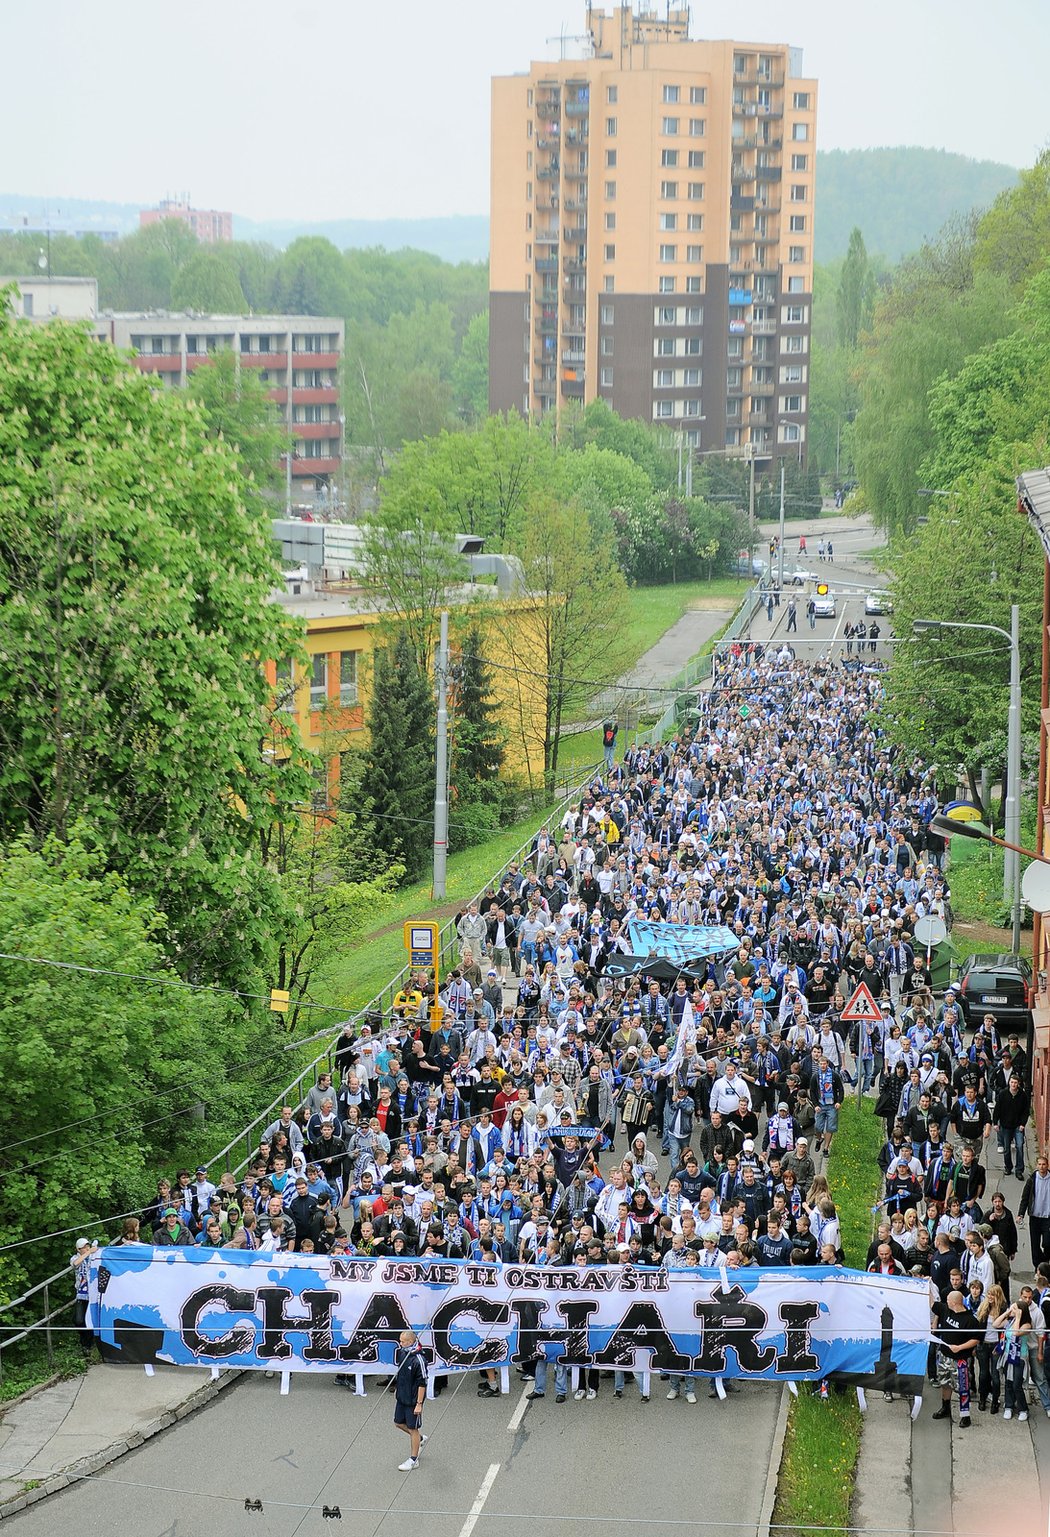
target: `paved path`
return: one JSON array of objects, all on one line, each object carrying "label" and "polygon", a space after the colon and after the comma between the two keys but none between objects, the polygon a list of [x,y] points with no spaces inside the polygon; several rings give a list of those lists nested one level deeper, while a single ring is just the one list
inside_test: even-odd
[{"label": "paved path", "polygon": [[626,689],[640,689],[665,685],[673,679],[713,636],[727,624],[734,612],[733,608],[696,610],[688,612],[665,632],[653,647],[643,654],[629,673],[622,677],[616,687]]}]

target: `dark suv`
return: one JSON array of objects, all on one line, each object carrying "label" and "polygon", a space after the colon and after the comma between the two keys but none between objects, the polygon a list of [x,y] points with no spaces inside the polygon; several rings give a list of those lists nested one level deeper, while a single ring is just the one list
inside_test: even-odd
[{"label": "dark suv", "polygon": [[1032,999],[1032,972],[1030,963],[1026,958],[1013,954],[975,955],[968,956],[963,964],[957,989],[964,1023],[971,1028],[977,1028],[986,1013],[993,1014],[1000,1029],[1027,1030]]}]

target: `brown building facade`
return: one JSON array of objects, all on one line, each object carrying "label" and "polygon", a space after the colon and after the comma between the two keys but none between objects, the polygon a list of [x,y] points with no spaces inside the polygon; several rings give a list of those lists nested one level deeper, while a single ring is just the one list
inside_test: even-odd
[{"label": "brown building facade", "polygon": [[665,425],[703,451],[728,449],[761,460],[804,458],[807,428],[814,221],[816,82],[802,77],[800,51],[786,45],[690,41],[686,9],[650,11],[625,4],[609,12],[588,8],[586,58],[531,65],[527,74],[495,78],[492,84],[492,159],[490,297],[490,407],[537,419],[573,400],[605,399],[619,414]]}]

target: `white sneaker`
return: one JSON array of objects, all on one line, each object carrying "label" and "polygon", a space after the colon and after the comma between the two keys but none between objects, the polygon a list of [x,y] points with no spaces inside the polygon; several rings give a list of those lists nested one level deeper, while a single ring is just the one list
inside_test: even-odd
[{"label": "white sneaker", "polygon": [[1003,1410],[1003,1420],[1011,1420],[1013,1417],[1013,1411],[1008,1408]]},{"label": "white sneaker", "polygon": [[594,1401],[597,1397],[597,1389],[589,1388],[586,1395],[588,1401]]},{"label": "white sneaker", "polygon": [[421,1434],[420,1443],[420,1453],[430,1437],[426,1434]]},{"label": "white sneaker", "polygon": [[586,1396],[586,1390],[581,1387],[576,1390],[573,1396],[575,1401],[583,1401]]},{"label": "white sneaker", "polygon": [[696,1404],[697,1401],[696,1394],[691,1390],[686,1393],[686,1402],[692,1404]]},{"label": "white sneaker", "polygon": [[670,1389],[666,1396],[668,1401],[672,1401],[677,1399],[679,1395],[677,1389]]},{"label": "white sneaker", "polygon": [[1023,1410],[1018,1413],[1017,1417],[1019,1421],[1027,1421],[1029,1416],[1027,1410]]},{"label": "white sneaker", "polygon": [[418,1460],[414,1458],[410,1457],[398,1465],[398,1470],[405,1472],[418,1469]]}]

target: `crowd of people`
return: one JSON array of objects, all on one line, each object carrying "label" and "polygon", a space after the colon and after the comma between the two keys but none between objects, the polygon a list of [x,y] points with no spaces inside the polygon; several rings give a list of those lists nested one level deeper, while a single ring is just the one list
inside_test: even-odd
[{"label": "crowd of people", "polygon": [[[1001,1037],[991,1016],[971,1036],[950,989],[936,997],[926,957],[913,939],[919,918],[949,915],[944,842],[928,828],[938,802],[932,774],[881,736],[872,713],[884,686],[880,668],[849,658],[803,665],[786,647],[735,646],[700,699],[699,722],[668,744],[632,747],[457,921],[458,953],[435,998],[431,977],[421,972],[396,995],[391,1015],[348,1022],[304,1104],[282,1108],[240,1178],[184,1169],[124,1231],[127,1241],[329,1254],[454,1257],[539,1264],[692,1267],[705,1274],[751,1266],[844,1266],[931,1280],[930,1378],[941,1384],[944,1419],[957,1395],[964,1427],[972,1406],[1026,1418],[1026,1375],[1050,1416],[1043,1343],[1050,1320],[1050,1169],[1043,1158],[1025,1175],[1028,1067],[1020,1040]],[[850,1092],[870,1095],[885,1126],[877,1229],[865,1252],[844,1252],[834,1194],[839,1111]],[[632,961],[631,920],[728,928],[736,947],[662,979]],[[844,1003],[860,982],[878,1002],[882,1018],[846,1024]],[[1034,1285],[1010,1291],[1023,1220],[1029,1224]],[[1014,1186],[990,1189],[986,1151],[995,1134]],[[698,1381],[670,1379],[666,1397],[695,1403]],[[602,1378],[585,1370],[574,1396],[594,1400]],[[547,1362],[528,1368],[537,1397],[547,1393]],[[567,1398],[567,1372],[555,1365],[555,1398]],[[479,1374],[478,1394],[496,1394],[491,1374]],[[615,1373],[612,1392],[622,1397],[631,1374]]]}]

